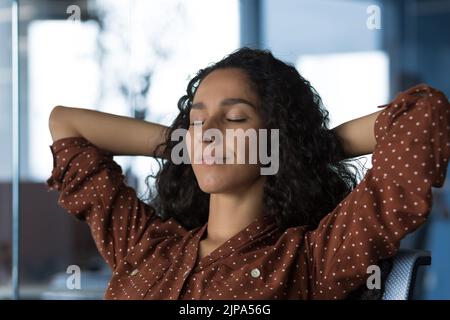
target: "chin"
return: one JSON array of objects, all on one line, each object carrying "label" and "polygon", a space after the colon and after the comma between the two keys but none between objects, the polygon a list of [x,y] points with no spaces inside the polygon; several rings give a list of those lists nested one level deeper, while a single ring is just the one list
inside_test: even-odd
[{"label": "chin", "polygon": [[253,176],[248,168],[244,168],[247,170],[236,170],[231,167],[194,167],[194,172],[199,186],[202,191],[209,194],[227,193],[234,192],[239,189],[254,182],[258,176]]},{"label": "chin", "polygon": [[225,192],[230,189],[230,187],[227,182],[223,180],[225,179],[206,177],[208,178],[204,178],[199,181],[199,186],[200,188],[203,192],[211,194],[216,193],[221,193]]}]

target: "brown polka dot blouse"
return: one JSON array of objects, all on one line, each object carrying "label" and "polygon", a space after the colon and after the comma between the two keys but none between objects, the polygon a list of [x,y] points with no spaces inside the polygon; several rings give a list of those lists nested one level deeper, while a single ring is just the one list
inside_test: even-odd
[{"label": "brown polka dot blouse", "polygon": [[210,254],[196,262],[199,242],[206,229],[206,224],[193,230],[187,230],[172,218],[164,221],[156,215],[154,209],[139,199],[135,191],[125,183],[121,168],[113,159],[113,155],[98,148],[82,137],[67,137],[54,142],[50,147],[54,164],[51,176],[47,181],[48,187],[60,191],[58,204],[72,214],[88,223],[99,251],[114,271],[105,295],[105,299],[343,299],[350,292],[364,284],[368,276],[367,268],[381,259],[394,255],[402,238],[420,226],[426,219],[432,207],[432,187],[441,187],[445,179],[450,150],[450,104],[443,93],[422,83],[399,94],[377,117],[374,128],[377,143],[372,156],[372,165],[356,188],[350,193],[327,215],[322,219],[318,228],[310,232],[302,226],[279,230],[269,216],[257,219]]}]

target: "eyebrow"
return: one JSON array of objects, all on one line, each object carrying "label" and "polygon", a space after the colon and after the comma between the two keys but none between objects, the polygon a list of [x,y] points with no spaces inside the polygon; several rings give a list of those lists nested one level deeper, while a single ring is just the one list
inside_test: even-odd
[{"label": "eyebrow", "polygon": [[[237,104],[245,104],[251,107],[256,109],[256,107],[254,104],[247,100],[242,98],[227,98],[223,100],[222,101],[220,104],[221,107],[229,106]],[[205,104],[201,102],[193,103],[191,109],[203,109],[205,108]]]}]

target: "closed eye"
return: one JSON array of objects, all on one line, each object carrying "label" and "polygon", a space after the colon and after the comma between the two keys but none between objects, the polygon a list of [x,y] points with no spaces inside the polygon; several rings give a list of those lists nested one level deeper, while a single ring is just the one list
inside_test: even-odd
[{"label": "closed eye", "polygon": [[[226,119],[227,121],[232,122],[244,122],[248,119],[244,118],[240,118],[242,119]],[[203,121],[199,121],[201,120],[197,121],[194,121],[190,123],[191,126],[195,126],[202,125],[203,123]]]}]

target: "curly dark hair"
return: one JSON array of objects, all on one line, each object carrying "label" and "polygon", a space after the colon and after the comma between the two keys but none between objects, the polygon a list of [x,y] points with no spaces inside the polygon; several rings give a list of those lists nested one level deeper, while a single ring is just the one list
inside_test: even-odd
[{"label": "curly dark hair", "polygon": [[[204,78],[214,70],[226,68],[239,68],[247,74],[261,101],[261,113],[268,129],[279,129],[279,171],[274,175],[268,175],[265,183],[263,200],[267,214],[275,217],[278,227],[304,226],[313,229],[326,214],[332,211],[345,196],[356,187],[358,179],[358,169],[346,159],[341,144],[333,131],[328,129],[329,112],[323,108],[320,97],[308,81],[304,79],[294,67],[274,57],[270,51],[243,47],[230,54],[218,62],[198,71],[188,84],[186,93],[178,101],[179,114],[169,128],[166,141],[159,146],[169,156],[172,149],[178,142],[170,139],[171,133],[178,128],[189,129],[189,115],[196,90]],[[189,230],[207,223],[209,208],[209,194],[203,192],[200,188],[190,164],[174,164],[168,156],[162,161],[160,171],[152,177],[156,179],[151,204],[164,219],[172,217]]]}]

